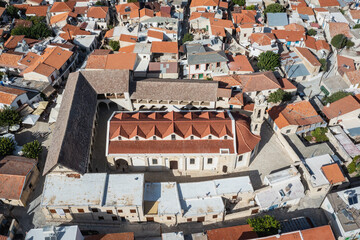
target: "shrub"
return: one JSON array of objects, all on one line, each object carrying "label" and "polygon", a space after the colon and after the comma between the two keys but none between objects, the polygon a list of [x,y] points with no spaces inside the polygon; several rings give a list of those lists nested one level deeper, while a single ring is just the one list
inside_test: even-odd
[{"label": "shrub", "polygon": [[360,24],[355,24],[353,27],[353,29],[357,29],[360,28]]},{"label": "shrub", "polygon": [[321,62],[321,66],[320,70],[326,72],[327,70],[327,60],[325,59],[319,59],[320,64]]},{"label": "shrub", "polygon": [[323,98],[323,102],[325,105],[329,103],[332,103],[343,98],[347,96],[352,95],[352,93],[342,91],[338,91],[340,92],[337,92],[329,96],[327,96]]},{"label": "shrub", "polygon": [[335,48],[340,49],[341,49],[346,46],[347,41],[347,37],[343,34],[339,34],[335,36],[334,36],[331,41],[331,43]]},{"label": "shrub", "polygon": [[18,18],[20,17],[18,13],[19,11],[20,10],[12,5],[9,5],[6,9],[6,13],[13,18]]},{"label": "shrub", "polygon": [[38,22],[37,24],[34,24],[30,27],[26,27],[22,25],[16,27],[12,29],[11,34],[12,35],[25,35],[25,37],[35,39],[41,39],[46,38],[52,35],[52,31],[51,31],[46,23],[42,22]]},{"label": "shrub", "polygon": [[311,134],[316,140],[316,142],[324,142],[329,140],[327,136],[326,135],[327,131],[328,133],[328,128],[319,127],[317,128],[313,131],[312,130]]},{"label": "shrub", "polygon": [[266,215],[262,217],[258,217],[252,218],[247,220],[247,222],[253,229],[258,235],[260,237],[262,237],[277,234],[280,229],[280,223],[273,217],[269,215]]},{"label": "shrub", "polygon": [[256,6],[255,5],[251,5],[249,6],[248,6],[244,9],[249,10],[256,10]]},{"label": "shrub", "polygon": [[3,156],[11,155],[13,152],[15,148],[15,144],[13,140],[10,138],[4,137],[0,137],[0,155]]},{"label": "shrub", "polygon": [[93,5],[98,6],[105,6],[105,4],[103,2],[99,1],[98,1]]},{"label": "shrub", "polygon": [[346,48],[348,49],[354,46],[356,44],[350,40],[347,40],[346,44]]},{"label": "shrub", "polygon": [[283,91],[285,90],[279,89],[278,90],[270,94],[268,98],[268,102],[277,103],[285,101],[287,101],[291,100],[291,96],[292,97],[290,93]]},{"label": "shrub", "polygon": [[39,159],[40,156],[42,152],[42,147],[40,143],[36,140],[32,141],[34,142],[30,142],[24,145],[22,149],[22,151],[25,157],[35,159]]},{"label": "shrub", "polygon": [[276,13],[285,12],[285,9],[281,4],[275,3],[268,5],[265,10],[265,14],[268,13]]},{"label": "shrub", "polygon": [[313,36],[317,34],[317,31],[313,29],[309,29],[307,33],[308,33],[309,36]]},{"label": "shrub", "polygon": [[259,59],[257,65],[261,70],[272,71],[274,71],[276,67],[279,67],[280,65],[280,56],[277,54],[273,52],[269,51],[265,52],[263,52],[259,55]]},{"label": "shrub", "polygon": [[193,35],[189,33],[186,33],[183,38],[182,41],[183,44],[188,41],[193,41]]},{"label": "shrub", "polygon": [[18,124],[20,124],[21,120],[21,118],[18,112],[17,112],[12,108],[7,106],[0,110],[0,126],[5,127],[9,127]]},{"label": "shrub", "polygon": [[111,40],[109,43],[109,45],[112,49],[114,51],[118,51],[120,47],[120,45],[118,41]]},{"label": "shrub", "polygon": [[243,6],[247,3],[246,2],[245,0],[232,0],[233,3],[239,5],[239,6]]},{"label": "shrub", "polygon": [[357,164],[358,166],[357,162],[360,156],[355,156],[353,159],[353,160],[347,167],[349,174],[351,174],[359,170],[356,168],[358,168]]}]

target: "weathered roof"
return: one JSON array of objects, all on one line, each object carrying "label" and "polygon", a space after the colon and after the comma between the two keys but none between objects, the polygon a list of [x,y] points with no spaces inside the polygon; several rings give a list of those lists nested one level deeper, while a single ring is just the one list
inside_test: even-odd
[{"label": "weathered roof", "polygon": [[332,119],[340,116],[357,110],[360,109],[360,103],[358,99],[354,96],[350,95],[336,101],[332,103],[328,106],[325,106],[322,110],[328,119]]},{"label": "weathered roof", "polygon": [[[49,150],[44,168],[43,175],[47,174],[54,167],[59,164],[83,175],[86,171],[90,152],[90,146],[91,142],[94,117],[96,113],[97,101],[97,93],[91,85],[85,78],[83,74],[79,72],[75,72],[70,74],[68,78],[61,105],[58,118],[53,133],[53,137],[51,146]],[[98,76],[97,80],[104,79],[102,75]]]},{"label": "weathered roof", "polygon": [[218,83],[214,81],[201,80],[177,79],[147,79],[145,80],[137,81],[132,84],[131,91],[132,89],[131,99],[141,99],[164,100],[193,101],[212,101],[212,102],[217,100],[217,93]]},{"label": "weathered roof", "polygon": [[8,105],[12,104],[17,97],[27,92],[25,91],[20,89],[4,86],[0,86],[0,103]]},{"label": "weathered roof", "polygon": [[212,52],[207,52],[193,53],[188,55],[188,64],[190,65],[203,64],[208,63],[227,62],[228,60],[224,51],[210,51]]},{"label": "weathered roof", "polygon": [[267,13],[267,18],[268,24],[270,27],[283,26],[288,25],[288,18],[287,13]]},{"label": "weathered roof", "polygon": [[240,225],[238,226],[237,226],[222,228],[207,230],[207,234],[208,240],[220,240],[218,239],[227,240],[240,240],[253,239],[257,237],[256,231],[255,233],[250,226],[251,225]]}]

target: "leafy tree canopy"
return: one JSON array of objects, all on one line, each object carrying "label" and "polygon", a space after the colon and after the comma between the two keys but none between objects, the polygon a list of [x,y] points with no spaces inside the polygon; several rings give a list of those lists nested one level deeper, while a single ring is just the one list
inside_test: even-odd
[{"label": "leafy tree canopy", "polygon": [[128,3],[134,2],[138,2],[138,0],[127,0]]},{"label": "leafy tree canopy", "polygon": [[186,33],[183,38],[182,41],[182,43],[184,43],[188,41],[193,41],[193,35],[189,33]]},{"label": "leafy tree canopy", "polygon": [[21,120],[21,118],[18,112],[17,112],[12,108],[7,106],[0,110],[0,126],[4,127],[8,127],[18,124],[20,124]]},{"label": "leafy tree canopy", "polygon": [[42,22],[38,22],[37,24],[34,24],[30,27],[26,27],[21,25],[16,27],[17,28],[12,29],[11,34],[12,35],[25,35],[25,37],[35,39],[41,39],[46,38],[52,35],[52,31],[49,28],[46,23]]},{"label": "leafy tree canopy", "polygon": [[249,6],[248,6],[244,9],[249,10],[256,10],[256,6],[255,5],[251,5]]},{"label": "leafy tree canopy", "polygon": [[353,29],[357,29],[360,28],[360,24],[355,24],[353,27]]},{"label": "leafy tree canopy", "polygon": [[343,98],[347,96],[352,95],[352,93],[341,91],[337,92],[332,94],[332,95],[324,97],[323,100],[323,102],[325,105],[329,103],[332,103]]},{"label": "leafy tree canopy", "polygon": [[279,67],[280,65],[280,56],[274,52],[268,51],[260,54],[259,57],[257,65],[261,70],[272,71],[274,71],[276,67]]},{"label": "leafy tree canopy", "polygon": [[281,4],[275,3],[268,5],[265,10],[265,14],[268,13],[278,13],[285,12],[285,9]]},{"label": "leafy tree canopy", "polygon": [[273,217],[269,215],[266,215],[262,217],[258,217],[252,218],[247,220],[247,222],[253,229],[258,235],[260,237],[262,237],[277,234],[280,229],[280,223]]},{"label": "leafy tree canopy", "polygon": [[290,93],[283,91],[285,90],[279,89],[278,90],[270,94],[268,98],[268,102],[277,103],[285,101],[287,101],[291,100],[292,97]]},{"label": "leafy tree canopy", "polygon": [[346,43],[346,48],[348,49],[354,46],[355,44],[355,43],[348,39]]},{"label": "leafy tree canopy", "polygon": [[321,69],[320,67],[321,71],[322,71],[326,72],[327,70],[327,60],[323,58],[324,59],[319,59],[319,61],[321,64]]},{"label": "leafy tree canopy", "polygon": [[111,40],[109,43],[109,45],[112,49],[114,51],[118,51],[120,47],[120,45],[118,41]]},{"label": "leafy tree canopy", "polygon": [[335,48],[340,49],[341,49],[346,46],[347,41],[347,37],[343,34],[339,34],[335,36],[334,36],[331,41],[331,43]]},{"label": "leafy tree canopy", "polygon": [[40,143],[36,140],[32,141],[34,142],[30,142],[24,145],[22,149],[22,151],[25,157],[35,159],[39,159],[40,155],[42,152],[42,147]]},{"label": "leafy tree canopy", "polygon": [[313,36],[317,34],[317,31],[314,29],[309,29],[307,33],[308,33],[309,36]]},{"label": "leafy tree canopy", "polygon": [[4,137],[0,137],[0,156],[4,156],[11,155],[13,152],[15,148],[15,144],[13,140],[10,138]]},{"label": "leafy tree canopy", "polygon": [[239,6],[243,6],[247,3],[246,2],[245,0],[232,0],[233,3],[239,5]]},{"label": "leafy tree canopy", "polygon": [[105,6],[105,4],[101,1],[97,1],[95,4],[95,6]]},{"label": "leafy tree canopy", "polygon": [[9,5],[6,9],[6,13],[13,18],[20,18],[19,13],[18,15],[19,9],[13,6],[14,5]]}]

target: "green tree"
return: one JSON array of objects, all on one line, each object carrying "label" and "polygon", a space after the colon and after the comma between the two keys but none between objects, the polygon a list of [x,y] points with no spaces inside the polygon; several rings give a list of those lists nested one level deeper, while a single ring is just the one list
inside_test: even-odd
[{"label": "green tree", "polygon": [[0,156],[4,156],[11,155],[15,149],[15,145],[14,141],[10,138],[4,137],[0,137]]},{"label": "green tree", "polygon": [[247,3],[246,2],[245,0],[232,0],[233,3],[239,5],[239,6],[243,6]]},{"label": "green tree", "polygon": [[6,9],[6,13],[13,18],[18,18],[20,17],[18,13],[19,11],[20,10],[12,5],[9,5]]},{"label": "green tree", "polygon": [[309,36],[314,36],[318,33],[317,32],[315,29],[309,29],[307,33],[308,33]]},{"label": "green tree", "polygon": [[188,41],[193,41],[193,35],[189,33],[186,33],[183,38],[182,41],[183,44]]},{"label": "green tree", "polygon": [[256,10],[256,6],[255,5],[251,5],[249,6],[248,6],[244,9],[249,10]]},{"label": "green tree", "polygon": [[118,51],[120,47],[120,45],[118,41],[111,40],[109,43],[109,45],[112,49],[114,51]]},{"label": "green tree", "polygon": [[44,23],[45,21],[45,17],[43,16],[33,16],[25,18],[30,21],[35,25],[35,24]]},{"label": "green tree", "polygon": [[346,43],[346,48],[348,49],[354,46],[355,44],[355,43],[348,39]]},{"label": "green tree", "polygon": [[347,41],[347,37],[346,36],[342,34],[339,34],[337,35],[332,38],[331,43],[335,48],[340,49],[341,49],[346,46]]},{"label": "green tree", "polygon": [[326,72],[327,70],[327,60],[323,58],[324,59],[319,59],[320,64],[321,62],[321,66],[320,70]]},{"label": "green tree", "polygon": [[285,9],[281,4],[275,3],[268,5],[265,10],[265,14],[268,13],[278,13],[285,12]]},{"label": "green tree", "polygon": [[360,28],[360,24],[355,24],[353,27],[353,29],[357,29]]},{"label": "green tree", "polygon": [[262,52],[259,56],[258,62],[257,65],[261,70],[272,71],[274,71],[276,67],[279,67],[280,65],[280,56],[277,54],[273,52],[269,51],[265,52]]},{"label": "green tree", "polygon": [[99,1],[98,0],[95,4],[95,6],[105,6],[105,4],[103,2]]},{"label": "green tree", "polygon": [[283,91],[285,90],[279,89],[278,90],[270,94],[269,93],[268,102],[277,103],[285,101],[287,101],[291,100],[292,97],[290,93]]},{"label": "green tree", "polygon": [[278,221],[273,217],[269,215],[266,215],[262,217],[258,217],[252,218],[247,220],[247,222],[253,229],[258,235],[260,237],[268,236],[272,235],[277,234],[281,227],[279,221]]},{"label": "green tree", "polygon": [[13,108],[5,106],[0,112],[0,126],[4,127],[8,127],[13,126],[17,124],[20,124],[21,120],[21,118],[18,112],[16,112]]},{"label": "green tree", "polygon": [[42,147],[40,143],[36,140],[32,141],[34,142],[30,142],[24,145],[22,149],[22,151],[25,157],[35,159],[39,159],[40,156],[42,152]]},{"label": "green tree", "polygon": [[42,22],[38,22],[37,24],[33,24],[31,27],[27,27],[20,25],[12,29],[11,34],[12,35],[25,35],[25,37],[35,39],[41,39],[46,38],[52,35],[52,31],[49,28],[46,23]]},{"label": "green tree", "polygon": [[337,92],[332,94],[332,95],[324,97],[323,100],[323,102],[325,105],[329,103],[332,103],[343,98],[347,96],[352,95],[352,93],[348,92],[341,91]]},{"label": "green tree", "polygon": [[137,0],[127,0],[128,3],[134,2],[134,3],[139,1]]}]

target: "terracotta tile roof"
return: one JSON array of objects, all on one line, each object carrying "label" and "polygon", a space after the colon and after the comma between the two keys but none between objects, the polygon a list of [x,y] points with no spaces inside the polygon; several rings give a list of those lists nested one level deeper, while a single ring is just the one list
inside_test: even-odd
[{"label": "terracotta tile roof", "polygon": [[125,69],[134,70],[135,65],[137,57],[137,54],[133,53],[126,53],[120,52],[115,54],[99,55],[90,55],[87,62],[86,69],[115,69],[120,70]]},{"label": "terracotta tile roof", "polygon": [[19,63],[24,65],[29,66],[33,64],[37,61],[39,60],[40,56],[32,52],[28,52],[26,56],[20,61],[19,62]]},{"label": "terracotta tile roof", "polygon": [[328,225],[324,225],[326,226],[317,227],[304,230],[286,233],[283,233],[279,235],[274,235],[267,237],[260,238],[263,240],[315,240],[313,239],[320,240],[335,240],[335,238],[332,231],[330,226]]},{"label": "terracotta tile roof", "polygon": [[150,9],[146,8],[144,8],[139,11],[140,17],[140,18],[145,16],[154,17],[154,11]]},{"label": "terracotta tile roof", "polygon": [[192,0],[190,6],[190,7],[194,7],[209,6],[218,6],[220,1],[221,0]]},{"label": "terracotta tile roof", "polygon": [[[230,153],[236,152],[240,154],[252,151],[256,146],[260,140],[260,136],[256,136],[251,133],[249,127],[248,118],[243,115],[233,114],[235,120],[236,140],[236,149],[234,149],[234,139],[211,139],[205,138],[210,134],[217,137],[229,136],[234,138],[235,134],[232,130],[232,123],[231,119],[226,112],[198,112],[147,112],[121,113],[115,114],[110,121],[109,137],[114,140],[109,141],[109,154],[134,153],[215,153],[219,153],[221,149],[229,149]],[[203,139],[192,140],[188,139],[168,140],[161,140],[161,145],[158,140],[152,140],[153,135],[162,139],[175,133],[182,138],[187,138],[193,135]],[[137,141],[125,140],[137,136],[147,139]],[[124,140],[117,140],[120,135]]]},{"label": "terracotta tile roof", "polygon": [[228,20],[219,19],[215,18],[209,18],[210,22],[210,25],[218,27],[228,28],[235,29],[232,21]]},{"label": "terracotta tile roof", "polygon": [[247,13],[240,12],[242,13],[234,13],[232,14],[233,22],[236,24],[247,24],[252,23],[250,24],[256,23],[255,16],[251,13],[247,12]]},{"label": "terracotta tile roof", "polygon": [[324,174],[328,181],[332,184],[340,183],[345,181],[345,178],[338,164],[337,163],[333,163],[333,164],[322,166],[322,168],[321,168]]},{"label": "terracotta tile roof", "polygon": [[85,15],[87,12],[89,8],[90,7],[87,6],[83,7],[74,7],[74,14],[79,15]]},{"label": "terracotta tile roof", "polygon": [[249,71],[254,72],[254,70],[248,59],[245,55],[238,55],[236,56],[228,56],[229,61],[228,66],[231,72],[232,71]]},{"label": "terracotta tile roof", "polygon": [[276,124],[280,129],[284,127],[292,125],[297,126],[305,126],[317,123],[321,123],[325,121],[318,115],[316,111],[309,101],[304,101],[294,103],[285,105],[275,106],[268,110],[269,115]]},{"label": "terracotta tile roof", "polygon": [[131,43],[136,43],[137,41],[137,36],[129,35],[125,34],[121,34],[120,39],[118,40]]},{"label": "terracotta tile roof", "polygon": [[37,64],[35,68],[31,71],[45,76],[49,76],[57,70],[53,67],[46,64],[40,63],[38,64]]},{"label": "terracotta tile roof", "polygon": [[23,40],[24,40],[25,35],[18,35],[14,36],[10,36],[10,38],[4,43],[4,47],[9,49],[13,49],[17,47],[18,43]]},{"label": "terracotta tile roof", "polygon": [[287,78],[283,78],[278,80],[280,84],[281,85],[283,90],[297,90],[297,87],[290,82]]},{"label": "terracotta tile roof", "polygon": [[351,10],[349,11],[352,18],[355,19],[360,19],[360,10]]},{"label": "terracotta tile roof", "polygon": [[350,33],[350,29],[348,24],[347,23],[335,22],[330,22],[328,23],[330,36],[331,38],[339,34],[342,34],[349,38],[351,38],[352,37]]},{"label": "terracotta tile roof", "polygon": [[135,45],[135,44],[132,45],[120,48],[118,51],[118,52],[131,53],[134,51]]},{"label": "terracotta tile roof", "polygon": [[314,8],[314,11],[319,12],[327,12],[330,10],[323,8]]},{"label": "terracotta tile roof", "polygon": [[61,30],[64,32],[59,34],[59,36],[65,40],[72,40],[75,36],[80,35],[91,35],[91,33],[87,31],[83,30],[79,27],[70,24],[66,24]]},{"label": "terracotta tile roof", "polygon": [[105,19],[108,13],[109,9],[108,7],[102,6],[92,6],[94,7],[90,7],[87,12],[87,17],[91,18],[104,19]]},{"label": "terracotta tile roof", "polygon": [[255,42],[259,45],[262,46],[271,45],[271,42],[274,40],[276,40],[275,35],[272,33],[252,33],[249,39],[252,44]]},{"label": "terracotta tile roof", "polygon": [[339,2],[336,0],[318,0],[320,5],[320,7],[327,7],[340,6]]},{"label": "terracotta tile roof", "polygon": [[132,232],[127,232],[125,233],[112,233],[96,235],[89,236],[85,236],[85,240],[134,240],[134,233]]},{"label": "terracotta tile roof", "polygon": [[350,82],[352,86],[353,85],[360,84],[360,70],[356,70],[354,71],[349,71],[345,72],[345,74]]},{"label": "terracotta tile roof", "polygon": [[57,69],[58,70],[66,63],[73,54],[73,52],[65,50],[59,47],[53,47],[51,48],[49,47],[45,49],[43,55],[41,55],[41,59],[43,63],[53,67]]},{"label": "terracotta tile roof", "polygon": [[19,89],[4,86],[0,86],[0,103],[10,105],[18,96],[23,94],[27,92]]},{"label": "terracotta tile roof", "polygon": [[234,95],[235,96],[230,97],[229,102],[230,105],[235,105],[244,106],[244,98],[243,93],[238,93]]},{"label": "terracotta tile roof", "polygon": [[22,69],[21,68],[18,63],[22,58],[23,56],[23,54],[7,53],[2,53],[0,56],[0,66],[5,67],[18,68]]},{"label": "terracotta tile roof", "polygon": [[158,39],[163,40],[164,40],[164,36],[163,32],[151,30],[148,30],[147,34],[149,38],[150,37]]},{"label": "terracotta tile roof", "polygon": [[6,8],[2,7],[0,7],[0,16],[4,15],[3,14],[6,10]]},{"label": "terracotta tile roof", "polygon": [[74,7],[76,3],[75,1],[70,1],[66,2],[54,2],[50,10],[51,13],[58,12],[69,12],[73,11]]},{"label": "terracotta tile roof", "polygon": [[140,16],[139,10],[134,10],[130,12],[130,19],[133,19],[141,17]]},{"label": "terracotta tile roof", "polygon": [[171,53],[178,54],[178,46],[177,42],[153,42],[151,48],[151,52],[154,53]]},{"label": "terracotta tile roof", "polygon": [[51,17],[50,20],[50,24],[55,24],[59,22],[65,21],[67,20],[69,16],[69,12],[64,13],[58,14],[56,15]]},{"label": "terracotta tile roof", "polygon": [[222,1],[219,2],[219,7],[221,8],[228,9],[228,2]]},{"label": "terracotta tile roof", "polygon": [[135,2],[137,3],[131,3],[116,5],[116,11],[121,15],[129,15],[131,11],[138,10],[140,9],[139,4],[139,2]]},{"label": "terracotta tile roof", "polygon": [[30,5],[28,4],[13,4],[13,6],[19,9],[23,10],[27,10],[29,6],[30,8]]},{"label": "terracotta tile roof", "polygon": [[356,97],[355,97],[351,95],[346,97],[345,97],[334,102],[329,105],[331,106],[325,106],[322,110],[322,111],[328,119],[332,119],[337,117],[354,111],[360,109],[360,104]]},{"label": "terracotta tile roof", "polygon": [[224,27],[214,26],[215,25],[210,25],[211,34],[215,36],[226,37],[226,33]]},{"label": "terracotta tile roof", "polygon": [[343,76],[345,72],[354,71],[355,69],[354,60],[350,58],[345,57],[338,55],[337,56],[337,63],[338,71],[341,76]]},{"label": "terracotta tile roof", "polygon": [[206,18],[210,19],[208,18],[213,18],[215,17],[215,13],[209,12],[193,12],[191,15],[189,20],[198,19],[196,18],[202,17]]},{"label": "terracotta tile roof", "polygon": [[298,41],[302,41],[306,39],[306,36],[304,31],[295,31],[277,30],[272,30],[272,33],[277,37],[275,38],[280,39],[282,40],[294,42]]},{"label": "terracotta tile roof", "polygon": [[161,17],[166,17],[170,18],[171,16],[171,14],[163,11],[160,11],[156,13],[156,16]]},{"label": "terracotta tile roof", "polygon": [[1,184],[0,193],[0,198],[17,200],[20,199],[25,182],[27,174],[36,166],[37,162],[36,160],[17,156],[7,156],[0,161],[0,186]]},{"label": "terracotta tile roof", "polygon": [[207,234],[208,240],[244,240],[256,238],[257,236],[256,232],[254,232],[250,226],[251,225],[240,225],[238,226],[237,226],[222,228],[207,230]]},{"label": "terracotta tile roof", "polygon": [[306,15],[315,15],[313,9],[310,7],[297,7],[296,9],[299,14]]},{"label": "terracotta tile roof", "polygon": [[109,30],[105,33],[104,38],[109,38],[113,37],[114,32],[115,28],[113,28]]},{"label": "terracotta tile roof", "polygon": [[321,64],[313,54],[306,48],[295,47],[297,48],[295,48],[311,65],[316,66],[321,66]]},{"label": "terracotta tile roof", "polygon": [[277,89],[282,87],[272,72],[268,71],[269,72],[262,72],[247,74],[236,75],[224,76],[217,76],[213,78],[214,80],[227,85],[227,87],[238,86],[242,87],[242,92],[250,92],[268,90],[273,89]]},{"label": "terracotta tile roof", "polygon": [[301,25],[294,23],[290,24],[289,24],[285,26],[284,25],[284,29],[288,31],[300,31],[305,32],[305,28]]},{"label": "terracotta tile roof", "polygon": [[329,44],[324,40],[317,40],[315,43],[317,50],[321,50],[324,49],[330,51],[331,49]]},{"label": "terracotta tile roof", "polygon": [[29,6],[27,9],[25,14],[28,15],[45,16],[47,15],[48,6]]}]

